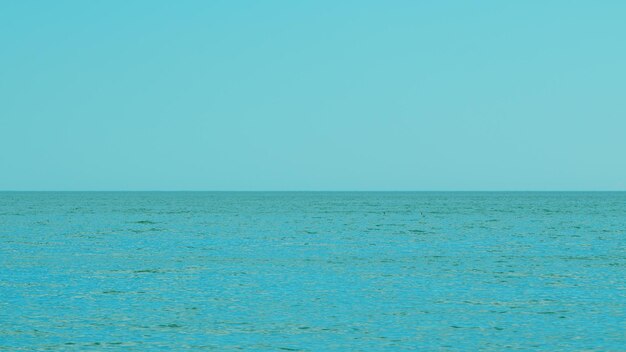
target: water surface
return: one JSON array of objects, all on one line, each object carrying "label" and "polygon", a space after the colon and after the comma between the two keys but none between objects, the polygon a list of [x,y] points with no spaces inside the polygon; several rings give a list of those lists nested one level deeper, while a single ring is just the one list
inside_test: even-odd
[{"label": "water surface", "polygon": [[625,350],[626,341],[626,193],[135,193],[34,193],[0,192],[0,350],[15,351],[113,350],[128,351],[173,350],[346,351],[455,350]]}]

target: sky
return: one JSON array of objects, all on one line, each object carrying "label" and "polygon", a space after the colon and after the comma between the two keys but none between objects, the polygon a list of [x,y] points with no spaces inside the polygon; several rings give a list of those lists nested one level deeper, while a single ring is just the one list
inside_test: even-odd
[{"label": "sky", "polygon": [[626,1],[322,1],[194,1],[126,0],[96,1],[0,1],[0,190],[409,190],[420,191],[451,190],[626,190]]}]

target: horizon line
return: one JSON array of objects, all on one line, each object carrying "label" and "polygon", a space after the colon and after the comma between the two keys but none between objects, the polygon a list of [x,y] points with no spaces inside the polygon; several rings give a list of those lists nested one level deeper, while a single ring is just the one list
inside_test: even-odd
[{"label": "horizon line", "polygon": [[0,193],[36,192],[45,193],[50,193],[54,192],[61,193],[76,193],[80,192],[87,193],[120,193],[124,192],[129,193],[189,193],[193,192],[216,193],[349,193],[441,193],[533,193],[547,192],[558,193],[571,193],[614,192],[626,192],[626,190],[187,190],[183,189],[179,190],[127,190],[122,189],[118,190],[0,190]]}]

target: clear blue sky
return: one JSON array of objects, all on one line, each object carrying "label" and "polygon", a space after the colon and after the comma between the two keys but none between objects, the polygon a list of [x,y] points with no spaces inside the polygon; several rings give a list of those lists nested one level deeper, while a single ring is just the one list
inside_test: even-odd
[{"label": "clear blue sky", "polygon": [[23,1],[0,2],[0,190],[626,190],[626,1],[86,1]]}]

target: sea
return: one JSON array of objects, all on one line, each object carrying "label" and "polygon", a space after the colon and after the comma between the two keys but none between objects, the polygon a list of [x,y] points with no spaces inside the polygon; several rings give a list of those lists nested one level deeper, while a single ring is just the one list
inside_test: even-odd
[{"label": "sea", "polygon": [[626,192],[156,192],[0,192],[0,351],[501,351],[626,351]]}]

